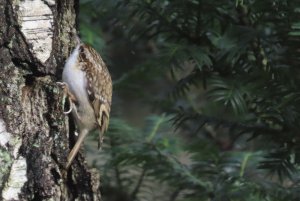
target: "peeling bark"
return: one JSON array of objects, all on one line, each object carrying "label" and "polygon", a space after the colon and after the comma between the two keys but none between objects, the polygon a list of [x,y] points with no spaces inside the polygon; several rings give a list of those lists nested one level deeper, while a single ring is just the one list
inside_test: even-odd
[{"label": "peeling bark", "polygon": [[64,166],[72,144],[69,139],[73,136],[75,126],[69,125],[69,118],[63,114],[64,104],[62,91],[56,84],[60,77],[64,63],[75,44],[76,28],[76,12],[79,4],[73,0],[0,0],[0,165],[0,199],[5,201],[22,200],[100,200],[99,181],[99,174],[88,169],[83,157],[80,153],[68,173],[64,174]]}]

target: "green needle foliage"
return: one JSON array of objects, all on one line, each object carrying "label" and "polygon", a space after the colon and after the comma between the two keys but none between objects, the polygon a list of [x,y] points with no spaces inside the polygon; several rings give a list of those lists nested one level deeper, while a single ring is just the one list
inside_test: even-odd
[{"label": "green needle foliage", "polygon": [[104,198],[111,201],[157,200],[180,201],[273,201],[300,200],[299,186],[300,140],[299,135],[300,123],[300,4],[299,0],[232,0],[228,1],[216,0],[212,1],[196,0],[108,0],[90,1],[81,1],[81,32],[84,40],[103,52],[113,76],[114,84],[113,113],[106,141],[107,145],[93,163],[102,171],[102,190]]}]

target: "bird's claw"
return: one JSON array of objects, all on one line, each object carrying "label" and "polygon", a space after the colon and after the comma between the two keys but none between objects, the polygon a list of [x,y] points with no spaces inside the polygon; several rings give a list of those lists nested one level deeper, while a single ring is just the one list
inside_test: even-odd
[{"label": "bird's claw", "polygon": [[68,87],[67,83],[63,82],[56,82],[63,90],[64,95],[63,96],[63,103],[64,105],[64,101],[66,97],[68,98],[70,107],[68,111],[64,111],[62,112],[66,115],[70,113],[71,113],[72,109],[73,109],[72,104],[73,106],[72,99],[72,98],[75,99],[74,95],[70,92]]},{"label": "bird's claw", "polygon": [[61,86],[61,87],[65,87],[67,84],[64,82],[57,82],[55,83]]},{"label": "bird's claw", "polygon": [[67,111],[62,112],[66,115],[70,113],[71,113],[71,112],[73,108],[72,106],[73,104],[70,98],[68,98],[70,107],[71,108]]}]

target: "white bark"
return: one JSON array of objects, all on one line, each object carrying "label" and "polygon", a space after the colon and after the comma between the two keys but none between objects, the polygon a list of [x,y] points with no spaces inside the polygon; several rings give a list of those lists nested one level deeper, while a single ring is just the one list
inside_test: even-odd
[{"label": "white bark", "polygon": [[13,136],[6,130],[6,126],[4,121],[0,118],[0,152],[1,150],[0,164],[6,164],[1,167],[0,175],[0,181],[3,181],[6,175],[1,173],[5,173],[9,170],[8,168],[11,164],[9,176],[5,183],[2,183],[3,186],[0,187],[3,188],[2,195],[3,201],[18,200],[18,195],[21,191],[21,189],[27,180],[26,172],[27,168],[26,160],[22,156],[18,156],[18,152],[21,145],[21,141]]},{"label": "white bark", "polygon": [[[52,49],[53,27],[53,14],[48,5],[55,5],[55,1],[31,0],[26,0],[24,1],[18,1],[19,5],[15,4],[15,8],[19,6],[18,16],[18,20],[21,27],[21,30],[25,37],[27,41],[32,47],[31,51],[40,61],[44,63],[50,56]],[[47,6],[46,1],[48,4]]]},{"label": "white bark", "polygon": [[27,174],[26,176],[27,168],[26,158],[20,156],[16,159],[14,161],[12,165],[9,177],[2,192],[2,195],[3,201],[18,200],[19,194],[20,192],[21,194],[21,189],[24,185],[27,180]]}]

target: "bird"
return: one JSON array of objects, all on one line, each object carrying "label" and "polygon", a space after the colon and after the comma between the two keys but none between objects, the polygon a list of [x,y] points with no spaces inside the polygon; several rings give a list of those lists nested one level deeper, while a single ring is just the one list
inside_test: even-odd
[{"label": "bird", "polygon": [[98,148],[101,148],[103,141],[103,134],[108,129],[112,99],[112,80],[107,67],[100,55],[95,49],[88,45],[81,42],[79,38],[78,38],[76,47],[66,61],[62,75],[63,82],[58,83],[63,86],[66,96],[69,100],[70,110],[64,114],[72,113],[79,136],[74,146],[71,150],[68,156],[65,168],[68,169],[71,165],[79,150],[81,145],[83,142],[85,137],[93,130],[97,129],[99,133]]}]

